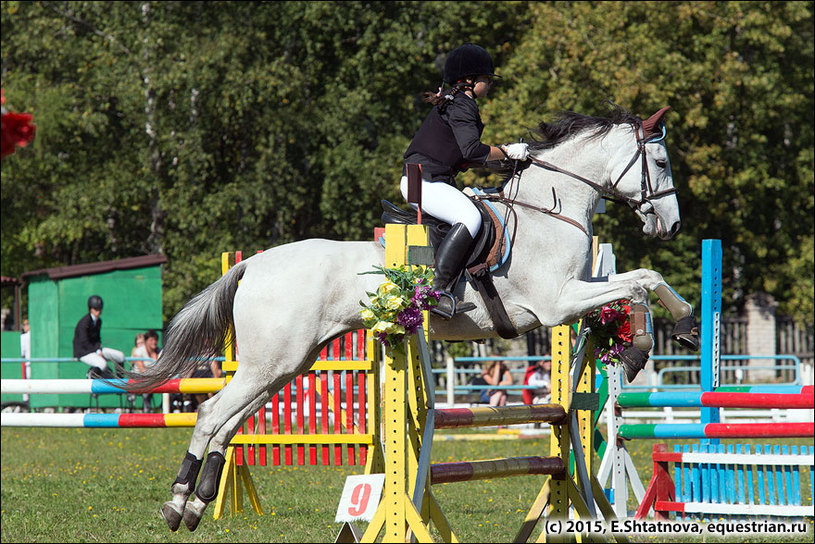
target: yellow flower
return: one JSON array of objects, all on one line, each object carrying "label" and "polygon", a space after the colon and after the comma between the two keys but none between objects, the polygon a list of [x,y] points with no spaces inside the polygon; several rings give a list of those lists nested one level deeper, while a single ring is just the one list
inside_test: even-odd
[{"label": "yellow flower", "polygon": [[405,330],[403,326],[391,322],[385,321],[378,321],[371,330],[375,334],[381,333],[392,334],[404,334]]},{"label": "yellow flower", "polygon": [[404,301],[401,296],[389,296],[385,302],[385,307],[389,310],[393,311],[397,311],[402,310],[405,306]]},{"label": "yellow flower", "polygon": [[373,311],[367,308],[366,308],[360,311],[360,313],[363,320],[366,321],[372,320],[376,318],[376,316]]},{"label": "yellow flower", "polygon": [[388,295],[397,296],[401,296],[401,290],[398,285],[389,280],[379,286],[377,293],[380,297],[384,297]]}]

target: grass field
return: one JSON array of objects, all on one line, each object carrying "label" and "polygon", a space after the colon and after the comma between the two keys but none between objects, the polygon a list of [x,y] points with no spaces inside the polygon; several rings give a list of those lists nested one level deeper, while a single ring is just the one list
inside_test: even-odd
[{"label": "grass field", "polygon": [[[159,514],[159,506],[170,497],[170,488],[191,437],[191,429],[32,429],[4,428],[2,434],[1,541],[5,542],[333,542],[341,525],[333,522],[346,475],[363,473],[359,467],[251,467],[265,515],[257,516],[245,500],[246,513],[213,521],[209,509],[195,534],[183,528],[172,534]],[[433,490],[458,539],[471,542],[511,542],[544,481],[543,475],[441,485]],[[497,457],[548,454],[548,436],[540,439],[440,441],[433,446],[433,461],[471,460]],[[768,534],[733,535],[728,542],[812,542],[812,520],[806,520],[808,534],[784,538]],[[650,453],[653,441],[636,441],[628,445],[645,485],[651,474]],[[723,541],[712,536],[664,534],[655,536],[631,535],[631,542]],[[807,501],[811,502],[808,471],[802,486]]]}]

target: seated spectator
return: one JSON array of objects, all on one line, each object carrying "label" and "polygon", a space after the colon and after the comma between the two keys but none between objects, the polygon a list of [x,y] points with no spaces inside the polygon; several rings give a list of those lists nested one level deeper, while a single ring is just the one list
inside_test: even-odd
[{"label": "seated spectator", "polygon": [[538,387],[533,390],[525,390],[524,393],[529,393],[529,398],[530,402],[527,402],[527,398],[525,395],[525,403],[530,404],[547,404],[551,402],[551,360],[539,361],[531,368],[534,370],[530,373],[528,368],[524,384]]},{"label": "seated spectator", "polygon": [[[498,386],[513,385],[513,379],[507,365],[502,361],[496,361],[491,364],[481,375],[488,385]],[[502,406],[506,405],[507,395],[507,390],[503,389],[499,389],[493,390],[486,390],[486,395],[489,399],[489,406]]]},{"label": "seated spectator", "polygon": [[[158,332],[149,329],[146,333],[137,335],[135,340],[136,344],[131,355],[133,357],[145,357],[145,359],[133,361],[133,367],[136,372],[142,373],[148,368],[154,364],[158,357],[161,350],[158,346]],[[152,393],[142,393],[143,403],[143,412],[148,413],[152,411]],[[139,345],[139,336],[142,340],[141,348]]]},{"label": "seated spectator", "polygon": [[[73,356],[91,367],[88,372],[88,378],[100,378],[111,379],[117,376],[122,377],[124,373],[124,354],[120,351],[102,346],[101,335],[103,300],[97,295],[93,295],[87,300],[88,312],[78,322],[75,329],[73,341]],[[116,369],[116,376],[108,367],[108,361],[113,361]]]}]

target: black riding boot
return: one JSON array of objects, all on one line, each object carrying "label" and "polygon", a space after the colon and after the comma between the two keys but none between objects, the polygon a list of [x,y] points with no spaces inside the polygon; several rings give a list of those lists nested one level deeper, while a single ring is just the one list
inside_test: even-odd
[{"label": "black riding boot", "polygon": [[430,311],[446,319],[450,319],[456,312],[456,299],[452,293],[461,268],[465,265],[473,240],[466,226],[461,223],[456,223],[441,243],[436,252],[435,259],[434,279],[433,290],[441,292],[441,297],[437,305]]}]

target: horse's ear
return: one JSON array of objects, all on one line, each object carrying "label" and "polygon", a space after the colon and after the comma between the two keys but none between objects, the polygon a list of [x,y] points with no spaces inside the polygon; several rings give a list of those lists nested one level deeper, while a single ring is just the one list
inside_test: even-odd
[{"label": "horse's ear", "polygon": [[670,106],[662,108],[642,123],[643,134],[646,139],[649,136],[658,132],[657,128],[662,121],[663,116],[670,110]]}]

